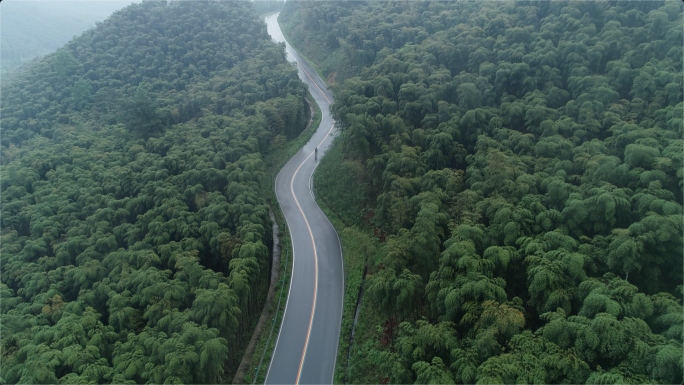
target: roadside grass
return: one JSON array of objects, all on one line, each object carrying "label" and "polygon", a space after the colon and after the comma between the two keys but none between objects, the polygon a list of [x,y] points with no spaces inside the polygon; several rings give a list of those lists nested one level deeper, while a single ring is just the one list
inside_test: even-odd
[{"label": "roadside grass", "polygon": [[[247,373],[244,377],[243,384],[250,384],[253,382],[257,367],[259,367],[258,377],[256,379],[256,384],[263,384],[273,352],[282,320],[289,287],[292,270],[292,251],[289,235],[286,238],[283,234],[288,234],[287,229],[280,228],[282,250],[281,257],[280,275],[279,284],[276,289],[276,295],[269,311],[269,317],[272,321],[267,324],[261,334],[259,340],[256,345]],[[271,327],[275,320],[275,327],[272,335],[270,341],[268,339]],[[278,299],[282,294],[280,309],[277,309],[278,303]],[[260,367],[259,364],[263,353],[264,359]],[[281,286],[284,278],[285,284],[281,292]],[[287,257],[287,263],[282,259]],[[270,343],[266,347],[267,340]]]},{"label": "roadside grass", "polygon": [[[364,221],[369,191],[369,186],[360,164],[343,158],[342,141],[337,137],[322,159],[314,175],[314,190],[317,203],[329,219],[339,234],[343,250],[345,282],[343,313],[334,379],[334,383],[373,383],[378,381],[377,376],[372,377],[373,369],[369,364],[359,361],[357,351],[368,343],[369,338],[378,342],[378,337],[369,332],[376,331],[378,323],[373,317],[373,311],[363,311],[369,307],[368,301],[363,301],[357,324],[350,358],[348,357],[351,333],[354,327],[354,318],[361,288],[364,283],[364,270],[367,265],[375,265],[383,246],[374,235],[371,226]],[[371,380],[367,382],[357,380],[366,378]]]},{"label": "roadside grass", "polygon": [[[290,283],[292,268],[292,250],[290,236],[284,216],[278,202],[275,192],[275,180],[279,171],[301,147],[309,141],[320,124],[322,116],[322,112],[309,92],[307,97],[312,103],[314,114],[308,127],[296,138],[285,143],[282,147],[270,152],[264,159],[266,174],[270,179],[270,184],[263,183],[262,196],[271,203],[279,230],[279,236],[281,247],[281,263],[279,275],[279,284],[276,289],[276,295],[269,311],[269,318],[277,323],[267,347],[266,345],[272,324],[268,323],[263,330],[255,347],[250,363],[249,369],[244,378],[244,384],[251,384],[262,356],[266,350],[256,383],[263,383],[265,378],[281,324]],[[281,294],[281,285],[284,278],[285,284],[282,294],[280,309],[277,309],[278,299]]]},{"label": "roadside grass", "polygon": [[[377,240],[371,237],[366,233],[353,227],[346,227],[326,205],[319,200],[318,203],[322,210],[330,219],[336,229],[340,229],[339,234],[342,245],[344,262],[344,278],[345,282],[343,312],[334,379],[334,383],[349,383],[348,372],[348,356],[350,340],[360,288],[363,284],[363,275],[367,256],[376,254],[378,249]],[[354,340],[356,345],[359,340],[358,330]]]},{"label": "roadside grass", "polygon": [[383,335],[383,330],[382,326],[386,320],[374,307],[375,306],[370,300],[363,300],[355,329],[355,335],[350,357],[346,370],[347,378],[345,383],[350,384],[371,384],[384,383],[388,380],[378,375],[379,369],[379,365],[386,366],[391,366],[393,362],[388,362],[382,356],[378,356],[379,352],[387,351],[387,347],[381,346],[380,341]]},{"label": "roadside grass", "polygon": [[323,201],[345,226],[356,226],[363,230],[372,232],[372,226],[364,220],[372,213],[366,208],[370,206],[368,198],[371,194],[369,180],[360,161],[344,159],[342,145],[344,134],[335,137],[334,141],[326,152],[314,174],[314,186],[319,194],[317,199]]},{"label": "roadside grass", "polygon": [[[294,29],[295,29],[297,17],[293,17],[289,23],[285,23],[281,22],[279,14],[277,21],[283,34],[290,45],[317,73],[327,86],[328,85],[326,75],[325,77],[324,72],[318,64],[313,60],[309,58],[309,52],[304,53],[290,43],[294,42],[298,42],[302,39],[296,39],[292,34]],[[298,10],[296,14],[298,16]]]}]

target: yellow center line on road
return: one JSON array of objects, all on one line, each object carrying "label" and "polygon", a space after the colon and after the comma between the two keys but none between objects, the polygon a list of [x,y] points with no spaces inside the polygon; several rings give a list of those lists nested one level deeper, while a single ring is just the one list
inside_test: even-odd
[{"label": "yellow center line on road", "polygon": [[[305,344],[299,366],[295,384],[299,384],[301,374],[304,361],[306,356],[316,305],[318,281],[318,257],[313,234],[308,221],[298,201],[294,192],[293,185],[294,180],[300,169],[313,154],[313,151],[301,163],[293,175],[290,185],[292,195],[299,210],[303,217],[309,233],[313,247],[315,267],[315,282],[314,295],[312,309],[306,337]],[[317,147],[320,147],[332,131],[335,124],[334,121],[331,127]]]},{"label": "yellow center line on road", "polygon": [[310,75],[291,53],[286,51],[301,68],[302,70],[318,89],[326,100],[328,101],[328,104],[331,104],[330,100],[325,96],[325,94],[316,83],[312,77]]}]

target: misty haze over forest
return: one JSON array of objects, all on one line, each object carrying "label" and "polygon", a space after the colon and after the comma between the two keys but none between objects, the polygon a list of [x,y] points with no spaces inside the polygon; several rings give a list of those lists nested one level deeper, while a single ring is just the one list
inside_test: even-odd
[{"label": "misty haze over forest", "polygon": [[38,56],[44,56],[62,47],[75,36],[79,35],[86,30],[95,26],[97,22],[103,21],[114,12],[141,0],[92,0],[88,1],[36,0],[5,0],[0,7],[0,50],[0,67],[4,73],[12,70]]}]

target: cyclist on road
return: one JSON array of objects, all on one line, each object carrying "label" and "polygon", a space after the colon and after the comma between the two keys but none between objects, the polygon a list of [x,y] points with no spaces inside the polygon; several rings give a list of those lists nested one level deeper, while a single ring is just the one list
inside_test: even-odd
[{"label": "cyclist on road", "polygon": [[317,158],[318,150],[316,146],[315,151],[315,160],[317,160]]}]

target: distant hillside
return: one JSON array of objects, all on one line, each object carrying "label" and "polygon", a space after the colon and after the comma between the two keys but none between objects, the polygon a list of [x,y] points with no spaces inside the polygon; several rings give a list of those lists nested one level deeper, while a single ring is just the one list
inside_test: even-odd
[{"label": "distant hillside", "polygon": [[9,71],[37,56],[42,56],[50,53],[62,47],[75,36],[96,25],[96,22],[103,21],[114,12],[140,0],[69,1],[51,0],[32,1],[28,0],[4,0],[0,6],[0,22],[2,26],[0,34],[0,42],[1,56],[0,67],[3,71]]}]

